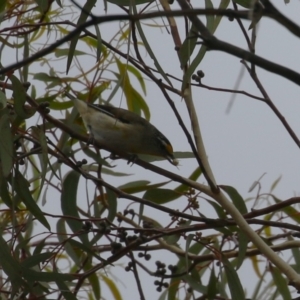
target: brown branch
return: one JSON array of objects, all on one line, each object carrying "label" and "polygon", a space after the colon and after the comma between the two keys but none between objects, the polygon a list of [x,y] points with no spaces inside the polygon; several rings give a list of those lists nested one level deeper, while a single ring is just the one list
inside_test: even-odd
[{"label": "brown branch", "polygon": [[[182,11],[171,11],[157,12],[140,15],[116,15],[95,17],[91,20],[78,26],[78,27],[61,39],[55,42],[48,47],[23,60],[3,68],[0,71],[0,75],[1,75],[29,64],[50,53],[59,46],[77,36],[83,30],[91,26],[107,22],[126,20],[136,21],[137,20],[166,16],[188,16],[200,33],[206,46],[211,50],[217,50],[225,52],[250,62],[264,69],[288,79],[298,85],[300,85],[300,74],[290,69],[262,58],[250,52],[217,39],[211,34],[197,17],[198,14],[212,14],[219,15],[217,14],[232,16],[236,14],[236,12],[228,10],[224,11],[220,10],[191,9],[184,0],[177,0],[182,7]],[[244,16],[246,18],[247,14],[243,14],[239,13],[240,17]]]},{"label": "brown branch", "polygon": [[298,147],[300,148],[300,141],[296,134],[289,124],[270,98],[267,93],[257,76],[256,71],[252,71],[256,69],[250,69],[244,61],[241,61],[242,63],[246,68],[254,82],[264,97],[265,101],[264,101],[271,109],[281,122]]},{"label": "brown branch", "polygon": [[[300,85],[300,74],[290,69],[267,60],[250,52],[238,47],[218,39],[213,35],[209,31],[206,27],[196,15],[189,14],[188,17],[197,29],[204,44],[211,50],[215,50],[224,52],[240,58],[256,65],[275,74],[279,75],[288,79],[298,85]],[[183,11],[188,11],[190,8],[188,3],[184,0],[177,0]]]},{"label": "brown branch", "polygon": [[262,209],[256,210],[252,210],[252,211],[248,213],[243,215],[246,219],[248,219],[271,213],[272,213],[276,211],[281,210],[286,207],[290,206],[294,204],[299,204],[300,202],[300,197],[293,197],[286,200],[280,202],[273,205],[269,205],[268,207]]}]

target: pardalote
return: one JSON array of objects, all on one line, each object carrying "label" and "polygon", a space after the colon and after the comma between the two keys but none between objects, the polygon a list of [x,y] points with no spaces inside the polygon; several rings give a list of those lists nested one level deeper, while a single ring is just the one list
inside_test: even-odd
[{"label": "pardalote", "polygon": [[93,138],[100,143],[104,143],[113,149],[130,154],[144,154],[157,156],[166,158],[171,163],[174,165],[178,165],[178,161],[174,158],[172,145],[166,137],[155,127],[145,119],[130,111],[120,108],[104,105],[90,104],[75,98],[66,92],[66,95],[73,100],[75,106],[82,118],[92,137]]}]

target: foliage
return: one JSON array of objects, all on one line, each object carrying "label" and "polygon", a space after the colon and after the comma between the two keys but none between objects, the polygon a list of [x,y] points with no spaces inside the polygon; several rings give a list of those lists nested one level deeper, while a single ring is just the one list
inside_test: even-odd
[{"label": "foliage", "polygon": [[[256,54],[256,26],[265,18],[272,18],[299,38],[300,28],[284,16],[268,1],[236,1],[222,0],[217,4],[209,0],[203,1],[203,9],[192,9],[185,0],[176,2],[140,0],[130,1],[109,0],[105,1],[87,0],[79,5],[65,0],[31,1],[8,0],[0,2],[0,39],[1,43],[0,96],[0,205],[1,235],[0,239],[1,299],[109,299],[128,299],[118,280],[129,281],[134,279],[135,299],[246,299],[247,292],[254,299],[291,299],[293,293],[299,292],[300,281],[287,262],[279,261],[279,251],[288,250],[294,269],[300,269],[299,234],[299,210],[291,205],[300,202],[298,197],[282,200],[272,193],[280,179],[276,180],[269,193],[262,193],[259,180],[252,189],[258,191],[255,197],[246,201],[238,191],[238,187],[217,184],[207,159],[190,88],[242,94],[267,104],[279,119],[296,144],[300,145],[298,138],[265,91],[256,72],[256,65],[299,85],[300,78],[298,73]],[[120,155],[126,162],[115,167],[115,161],[107,159],[96,145],[87,145],[89,140],[81,118],[65,95],[65,91],[70,91],[82,100],[92,103],[112,103],[119,105],[114,99],[124,98],[128,109],[150,120],[153,107],[147,97],[147,91],[154,88],[161,92],[161,97],[168,105],[168,114],[174,116],[186,138],[185,152],[174,152],[177,159],[194,161],[187,177],[175,169],[162,168],[150,163],[161,159],[154,157],[138,157],[134,163],[138,172],[143,168],[152,172],[139,173],[138,178],[128,179],[132,172],[126,165],[127,152]],[[261,98],[239,90],[220,89],[204,85],[202,81],[204,73],[198,68],[208,51],[219,50],[241,59],[243,65],[262,94]],[[174,76],[165,69],[158,45],[151,41],[151,37],[161,30],[169,32],[177,57],[176,63],[183,74]],[[236,22],[248,46],[248,50],[242,49],[213,36],[225,16]],[[256,290],[246,292],[247,283],[241,279],[239,271],[249,260],[257,277]],[[174,102],[182,98],[189,113],[193,136],[189,132]],[[265,207],[250,211],[246,204],[251,202]],[[251,31],[246,32],[244,20],[251,17]],[[153,288],[160,292],[155,296],[146,296]],[[209,207],[209,213],[204,213],[199,205]]]}]

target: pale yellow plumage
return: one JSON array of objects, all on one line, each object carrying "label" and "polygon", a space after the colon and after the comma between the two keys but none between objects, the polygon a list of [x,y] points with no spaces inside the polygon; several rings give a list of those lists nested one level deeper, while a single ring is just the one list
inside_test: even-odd
[{"label": "pale yellow plumage", "polygon": [[148,121],[134,113],[124,109],[112,107],[113,106],[89,104],[73,97],[67,94],[72,99],[86,126],[95,140],[110,146],[113,149],[132,154],[145,154],[163,157],[169,160],[172,164],[177,165],[178,161],[173,157],[173,149],[168,139]]}]

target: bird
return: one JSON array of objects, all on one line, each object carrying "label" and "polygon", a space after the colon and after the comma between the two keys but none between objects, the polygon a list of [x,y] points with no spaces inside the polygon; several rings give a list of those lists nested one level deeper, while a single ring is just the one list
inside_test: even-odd
[{"label": "bird", "polygon": [[174,158],[173,148],[169,140],[154,126],[148,121],[142,117],[128,110],[107,105],[92,104],[78,99],[67,92],[64,94],[73,101],[74,105],[81,116],[83,121],[89,132],[92,139],[109,146],[110,149],[114,149],[119,152],[127,153],[132,155],[143,154],[156,156],[165,158],[172,164],[176,166],[178,165],[178,160]]}]

